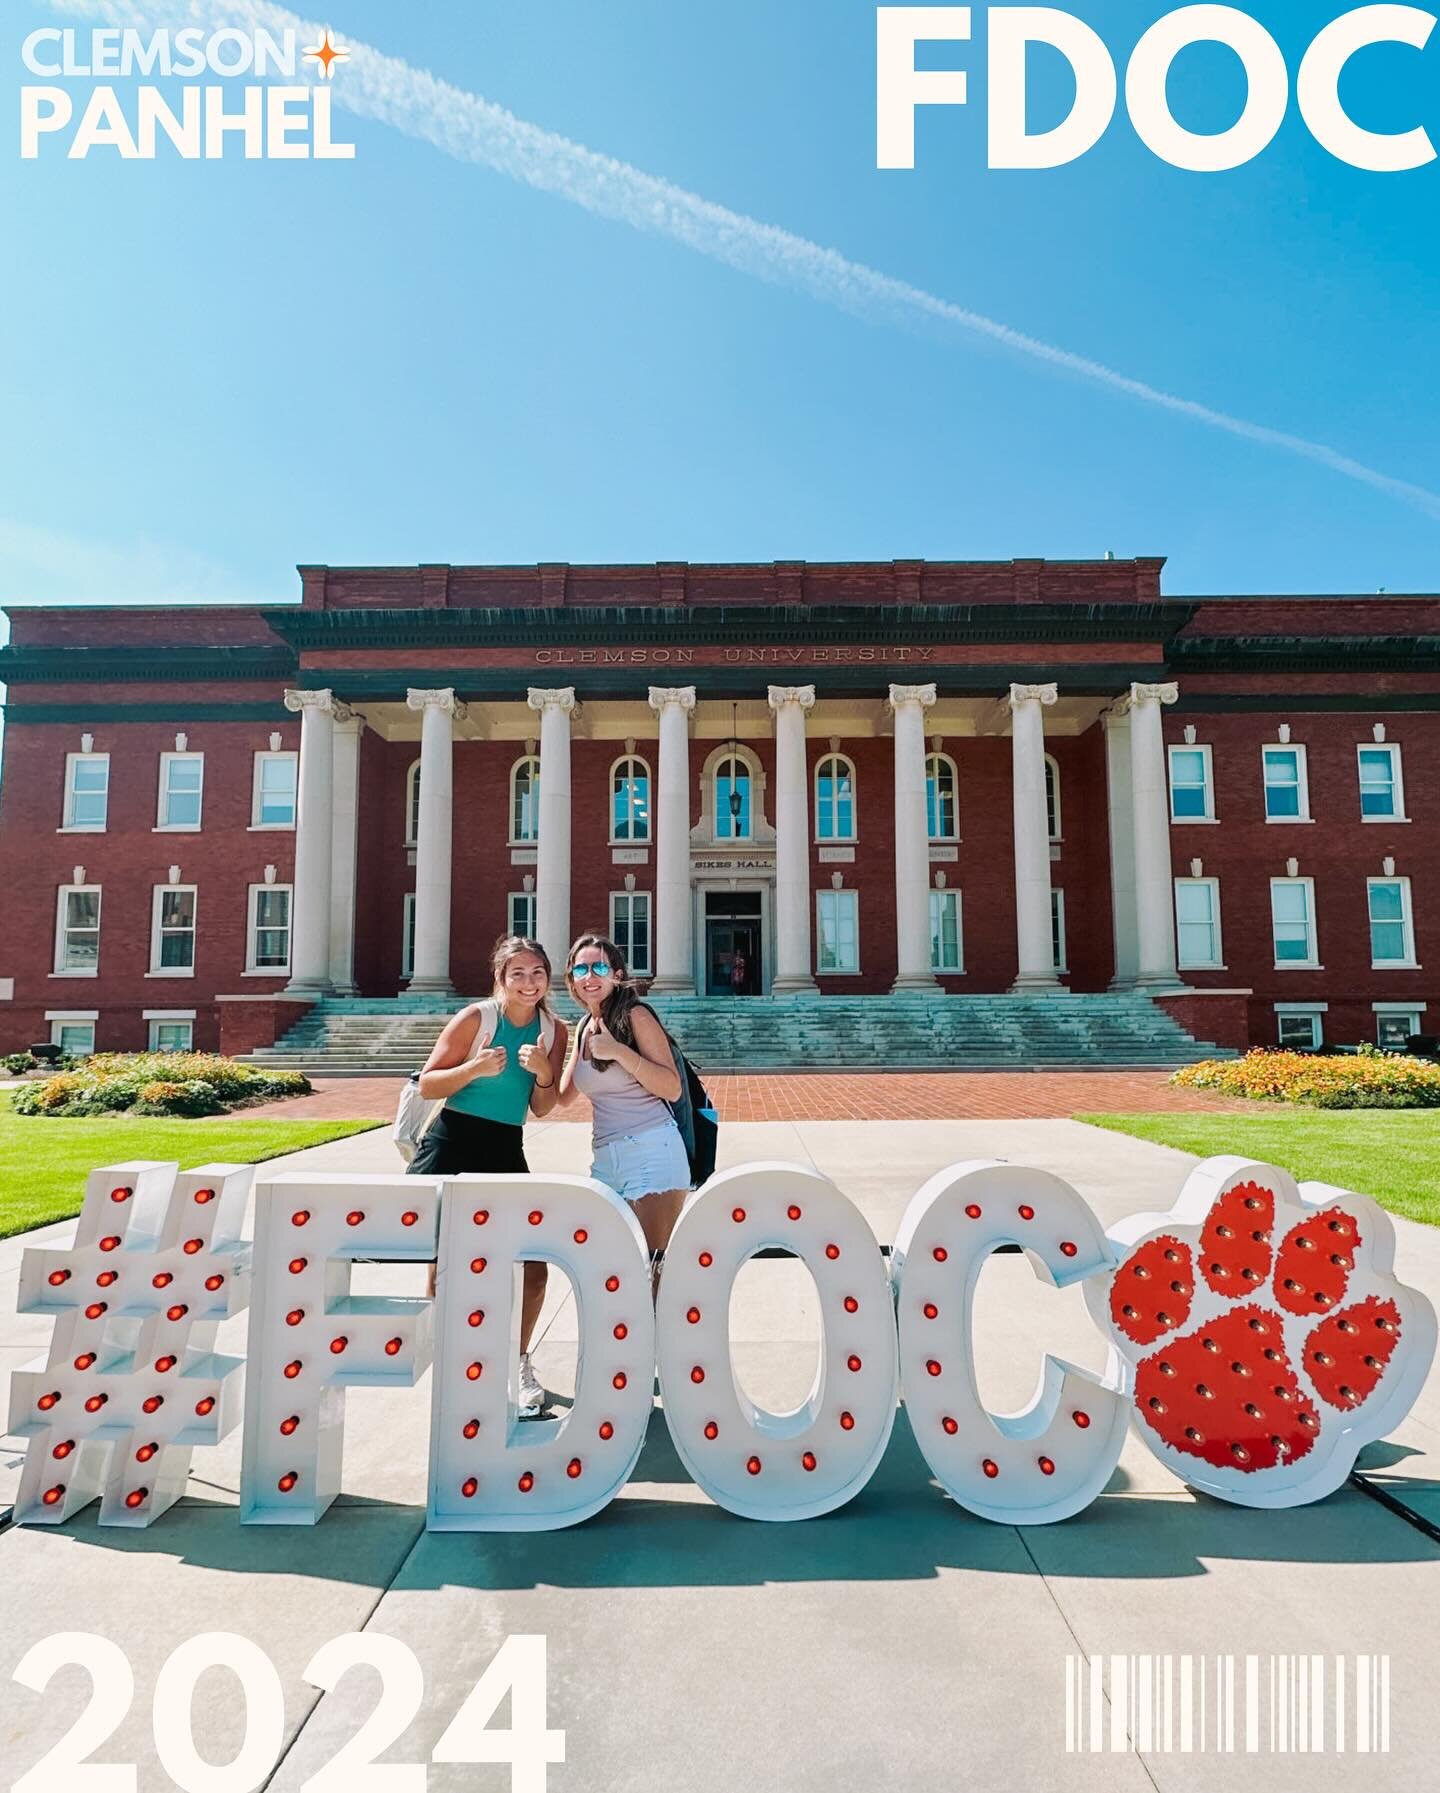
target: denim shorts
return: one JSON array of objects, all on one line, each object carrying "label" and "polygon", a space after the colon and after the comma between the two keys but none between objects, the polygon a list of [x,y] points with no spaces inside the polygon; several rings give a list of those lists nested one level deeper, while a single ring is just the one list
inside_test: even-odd
[{"label": "denim shorts", "polygon": [[649,1194],[673,1190],[689,1190],[691,1183],[688,1157],[676,1124],[670,1121],[637,1134],[616,1137],[594,1148],[591,1176],[613,1189],[622,1199],[633,1201]]}]

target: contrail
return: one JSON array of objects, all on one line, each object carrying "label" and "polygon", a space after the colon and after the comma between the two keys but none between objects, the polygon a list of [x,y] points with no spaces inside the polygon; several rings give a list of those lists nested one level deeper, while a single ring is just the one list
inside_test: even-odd
[{"label": "contrail", "polygon": [[[366,45],[341,38],[350,55],[332,84],[336,104],[431,144],[454,159],[480,164],[539,190],[562,196],[593,214],[669,239],[743,273],[805,294],[867,320],[902,322],[923,318],[990,339],[1017,353],[1234,436],[1286,451],[1389,494],[1440,520],[1440,494],[1379,471],[1321,443],[1223,412],[1148,384],[1080,354],[1042,341],[778,227],[761,222],[518,118],[503,108]],[[183,19],[207,27],[243,25],[297,33],[301,45],[319,42],[325,27],[266,0],[169,0],[162,8],[143,0],[46,0],[66,17],[91,16],[116,24],[177,27]]]}]

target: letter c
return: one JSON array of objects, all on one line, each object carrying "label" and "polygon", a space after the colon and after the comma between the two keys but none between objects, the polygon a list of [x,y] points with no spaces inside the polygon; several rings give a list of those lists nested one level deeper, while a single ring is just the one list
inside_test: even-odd
[{"label": "letter c", "polygon": [[1301,61],[1296,87],[1299,109],[1316,142],[1338,159],[1363,171],[1394,172],[1414,169],[1435,159],[1437,151],[1422,126],[1403,133],[1377,133],[1359,127],[1346,114],[1338,95],[1338,80],[1349,58],[1359,49],[1374,43],[1397,42],[1423,50],[1437,21],[1434,15],[1412,6],[1379,4],[1359,8],[1337,18],[1318,33]]}]

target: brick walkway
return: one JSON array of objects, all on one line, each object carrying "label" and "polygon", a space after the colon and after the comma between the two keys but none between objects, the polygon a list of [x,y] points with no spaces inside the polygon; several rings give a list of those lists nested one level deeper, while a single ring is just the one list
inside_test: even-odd
[{"label": "brick walkway", "polygon": [[[1171,1087],[1163,1072],[1055,1072],[1035,1073],[810,1074],[712,1077],[707,1083],[724,1121],[1058,1118],[1089,1111],[1193,1113],[1245,1112],[1253,1105]],[[247,1110],[257,1118],[320,1119],[393,1116],[401,1085],[396,1078],[317,1079],[313,1095]],[[554,1117],[567,1122],[589,1122],[589,1106],[582,1099]]]}]

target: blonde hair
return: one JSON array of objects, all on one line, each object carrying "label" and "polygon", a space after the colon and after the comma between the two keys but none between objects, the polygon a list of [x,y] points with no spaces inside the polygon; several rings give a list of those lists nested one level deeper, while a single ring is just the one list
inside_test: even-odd
[{"label": "blonde hair", "polygon": [[539,941],[531,937],[510,934],[501,936],[496,942],[492,951],[492,995],[503,1002],[505,975],[510,962],[522,953],[529,953],[539,958],[545,971],[547,987],[538,1004],[537,1011],[548,1015],[552,1014],[549,1003],[550,986],[553,982],[553,972],[548,955]]}]

